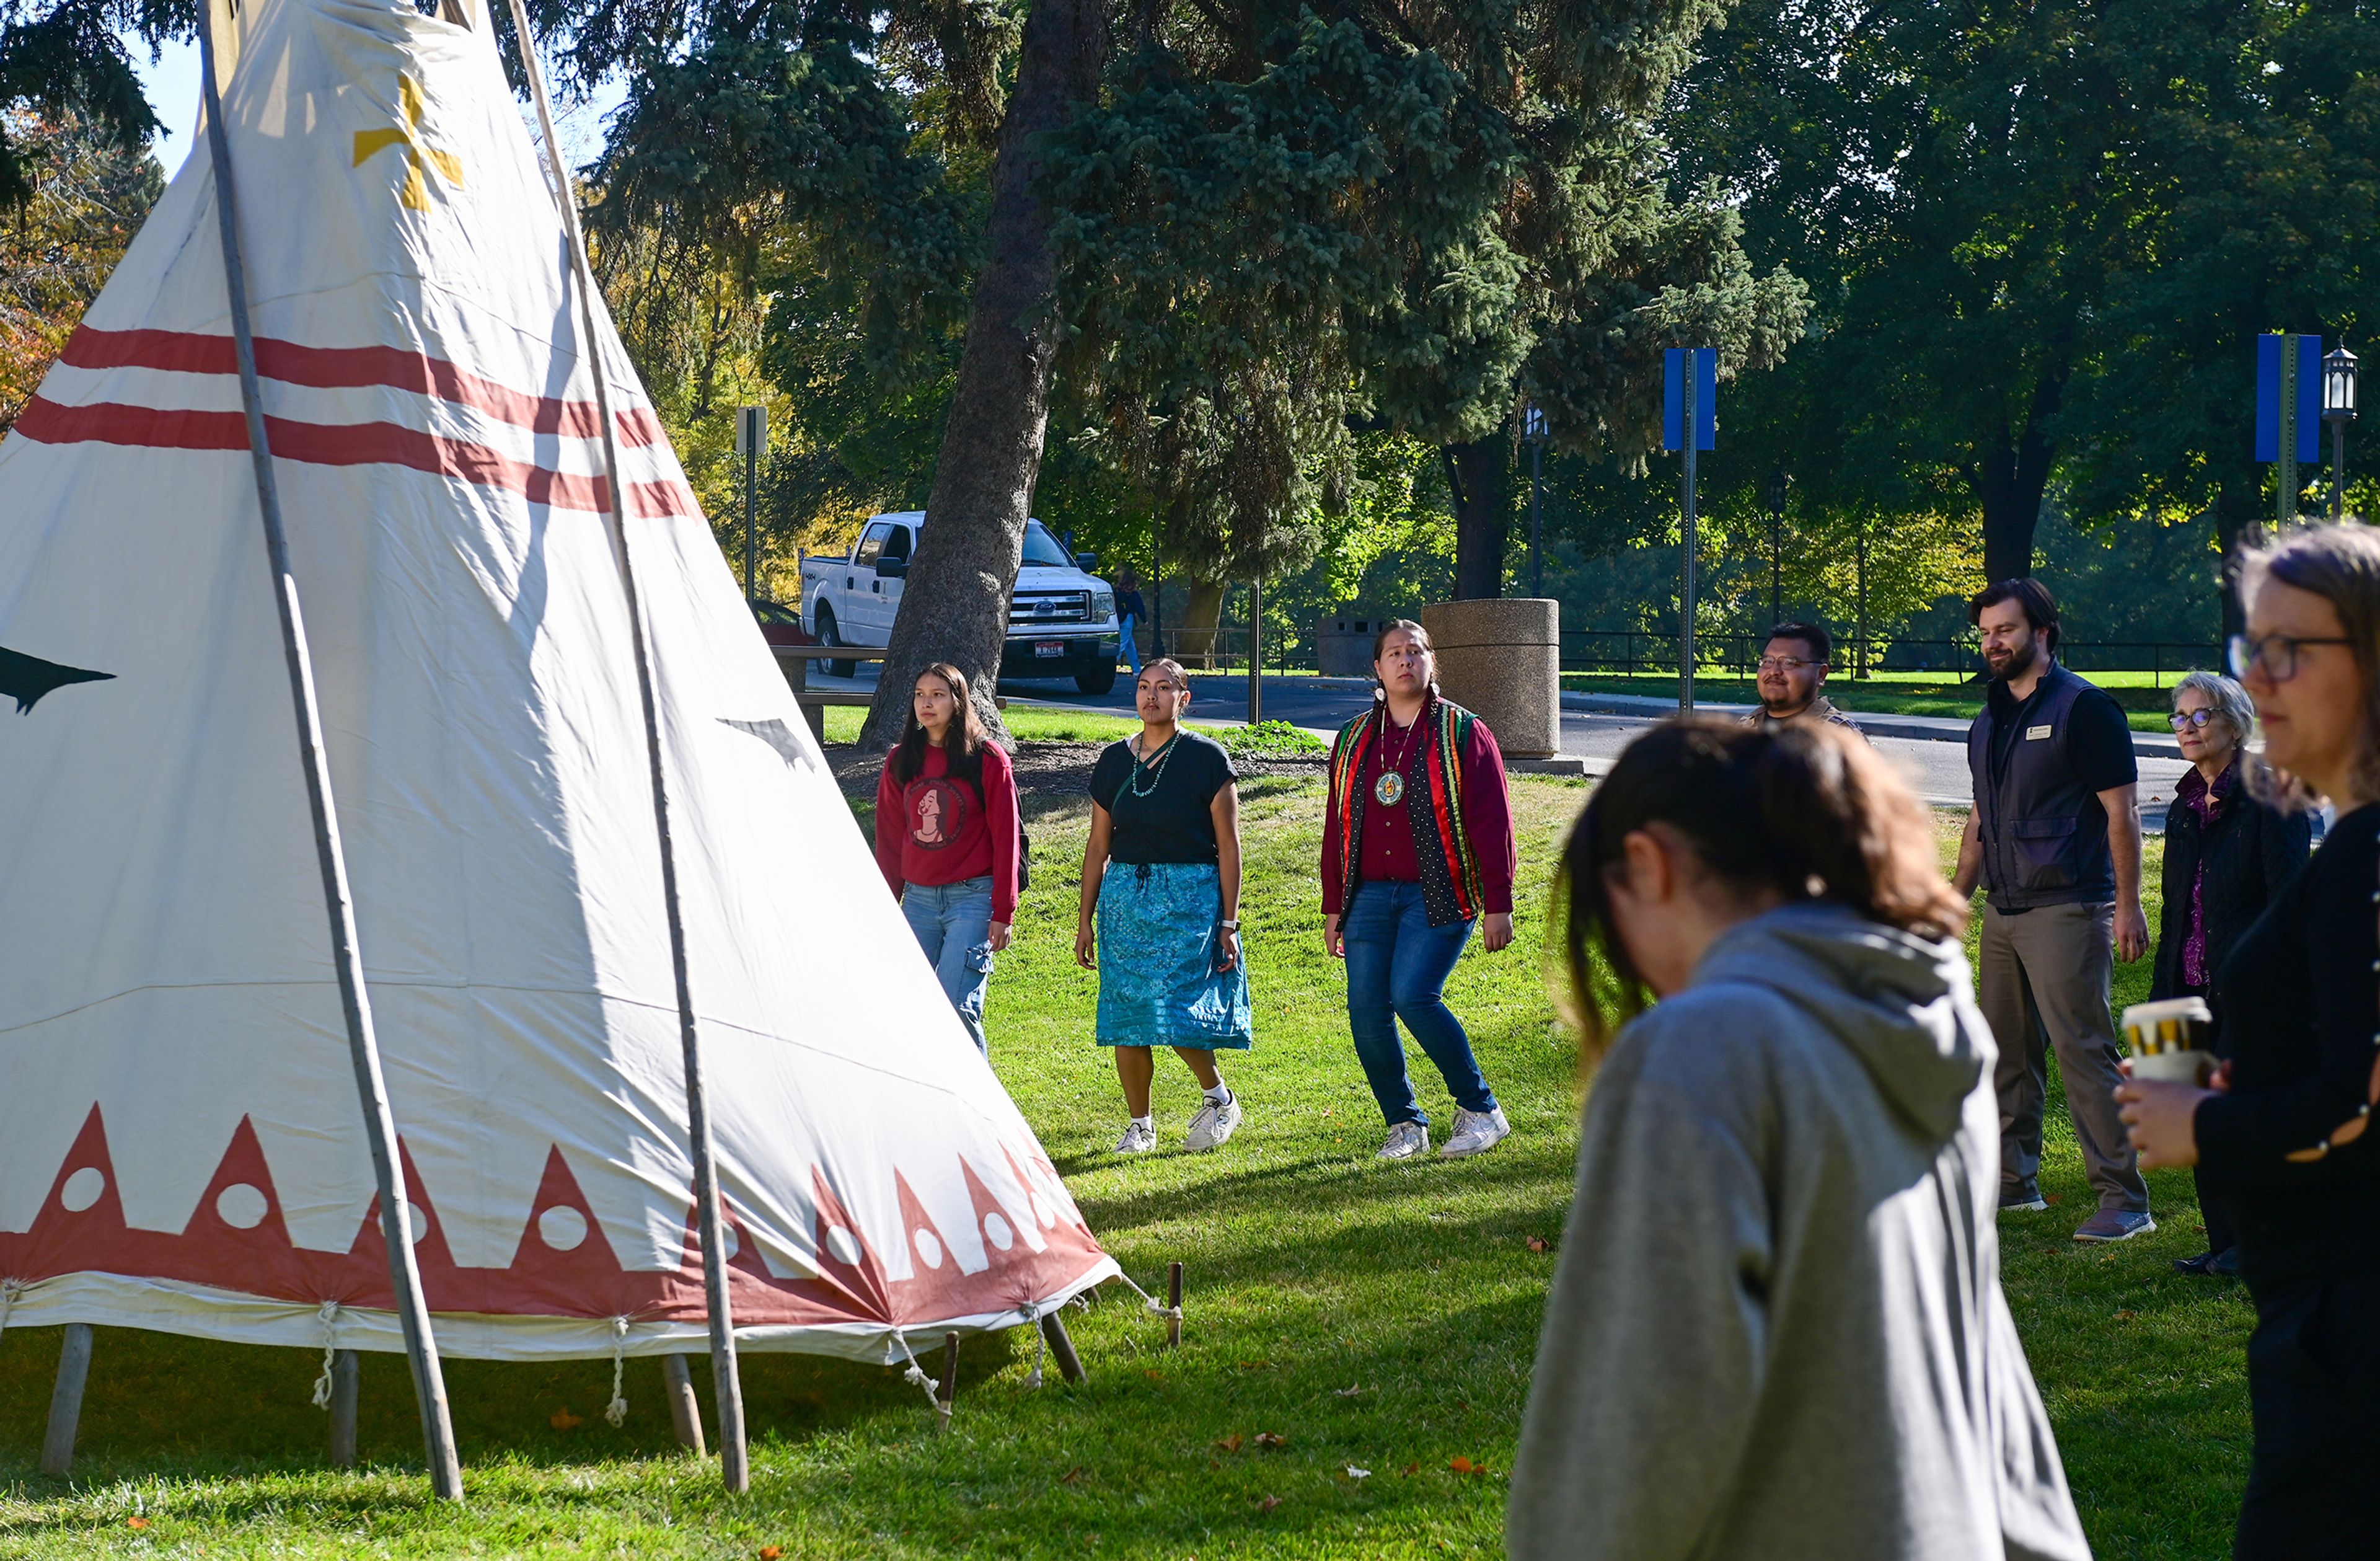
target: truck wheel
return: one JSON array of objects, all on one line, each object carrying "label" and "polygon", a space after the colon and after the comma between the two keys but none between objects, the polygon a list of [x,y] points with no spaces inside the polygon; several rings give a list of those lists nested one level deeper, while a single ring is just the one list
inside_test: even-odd
[{"label": "truck wheel", "polygon": [[[839,638],[837,624],[832,608],[821,604],[817,612],[819,643],[823,647],[839,648],[844,643]],[[830,659],[823,665],[827,675],[840,678],[849,678],[855,675],[856,667],[856,661]]]},{"label": "truck wheel", "polygon": [[1111,662],[1094,670],[1076,673],[1075,680],[1079,691],[1087,695],[1098,696],[1106,695],[1111,691],[1117,680],[1117,667]]}]

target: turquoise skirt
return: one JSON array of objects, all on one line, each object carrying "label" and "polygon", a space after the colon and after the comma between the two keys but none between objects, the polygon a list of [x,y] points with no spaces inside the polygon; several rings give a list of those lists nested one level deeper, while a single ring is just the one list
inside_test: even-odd
[{"label": "turquoise skirt", "polygon": [[1214,864],[1134,864],[1110,861],[1097,900],[1099,984],[1096,1035],[1100,1046],[1167,1046],[1208,1049],[1247,1049],[1253,1041],[1245,957],[1228,970],[1216,970],[1220,919],[1220,875]]}]

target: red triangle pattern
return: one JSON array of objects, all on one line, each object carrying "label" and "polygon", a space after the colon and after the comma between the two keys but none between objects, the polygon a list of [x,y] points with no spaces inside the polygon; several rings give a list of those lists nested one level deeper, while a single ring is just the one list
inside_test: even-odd
[{"label": "red triangle pattern", "polygon": [[[74,1140],[29,1231],[0,1234],[0,1276],[31,1282],[74,1273],[96,1272],[198,1285],[278,1300],[388,1309],[395,1303],[376,1198],[346,1253],[305,1250],[291,1244],[280,1199],[252,1122],[243,1117],[186,1227],[179,1233],[137,1230],[127,1226],[102,1112],[95,1104]],[[1005,1208],[961,1157],[989,1269],[968,1275],[903,1175],[892,1173],[909,1249],[908,1277],[893,1279],[822,1171],[814,1167],[816,1275],[782,1278],[771,1274],[747,1225],[729,1208],[725,1223],[735,1237],[728,1266],[730,1307],[740,1325],[914,1324],[1013,1308],[1076,1278],[1099,1256],[1097,1243],[1076,1217],[1025,1238],[1018,1212]],[[416,1258],[433,1312],[698,1322],[705,1317],[698,1234],[689,1207],[681,1265],[674,1271],[625,1271],[559,1147],[552,1147],[520,1241],[507,1268],[468,1268],[456,1263],[434,1201],[400,1140],[402,1177],[416,1214]],[[983,1234],[996,1216],[1015,1238],[1005,1250]],[[1008,1152],[1010,1169],[1026,1188],[1038,1186]]]}]

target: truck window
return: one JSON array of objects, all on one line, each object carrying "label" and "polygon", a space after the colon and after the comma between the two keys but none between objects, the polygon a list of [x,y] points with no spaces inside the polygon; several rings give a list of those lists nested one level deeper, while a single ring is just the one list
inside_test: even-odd
[{"label": "truck window", "polygon": [[908,559],[912,549],[912,534],[908,526],[895,525],[892,529],[883,544],[881,555],[883,559],[899,562]]},{"label": "truck window", "polygon": [[886,539],[893,529],[892,522],[871,522],[866,529],[852,561],[858,566],[872,566],[882,553]]},{"label": "truck window", "polygon": [[1028,520],[1024,542],[1022,565],[1070,568],[1075,566],[1075,560],[1038,520]]}]

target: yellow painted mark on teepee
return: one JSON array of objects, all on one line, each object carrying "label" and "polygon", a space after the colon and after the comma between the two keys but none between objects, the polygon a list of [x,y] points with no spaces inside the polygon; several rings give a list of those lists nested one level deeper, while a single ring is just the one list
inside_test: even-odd
[{"label": "yellow painted mark on teepee", "polygon": [[409,77],[399,74],[399,105],[402,123],[395,127],[356,132],[354,139],[354,165],[360,166],[375,153],[392,145],[405,148],[407,178],[399,193],[400,203],[411,209],[428,211],[429,201],[422,169],[425,165],[437,170],[450,185],[459,188],[464,182],[461,160],[448,152],[430,147],[418,134],[425,107],[420,87]]}]

